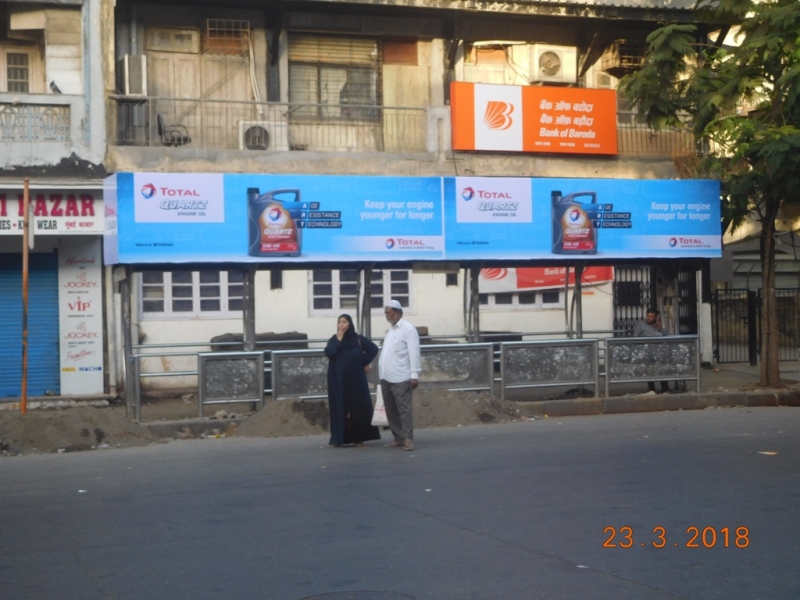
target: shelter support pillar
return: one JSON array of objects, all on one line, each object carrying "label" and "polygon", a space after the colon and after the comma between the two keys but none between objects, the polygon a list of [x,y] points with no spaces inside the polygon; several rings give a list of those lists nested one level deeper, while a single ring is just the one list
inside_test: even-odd
[{"label": "shelter support pillar", "polygon": [[256,350],[255,304],[255,274],[256,270],[254,266],[248,266],[244,268],[243,279],[243,345],[244,351],[251,352]]}]

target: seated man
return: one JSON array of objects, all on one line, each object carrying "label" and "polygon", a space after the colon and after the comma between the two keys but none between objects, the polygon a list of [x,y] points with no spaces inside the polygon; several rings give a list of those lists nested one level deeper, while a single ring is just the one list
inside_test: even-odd
[{"label": "seated man", "polygon": [[[633,334],[634,337],[658,337],[667,335],[664,329],[658,312],[653,309],[648,309],[645,320],[640,320],[636,325]],[[661,393],[670,392],[669,383],[666,381],[660,381]],[[651,381],[648,384],[649,391],[655,392],[655,383]]]}]

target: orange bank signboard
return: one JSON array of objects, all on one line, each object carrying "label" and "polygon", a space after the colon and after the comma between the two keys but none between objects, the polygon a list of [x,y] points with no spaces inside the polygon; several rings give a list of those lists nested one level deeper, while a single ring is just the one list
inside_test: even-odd
[{"label": "orange bank signboard", "polygon": [[612,155],[617,153],[616,91],[612,90],[555,87],[494,85],[453,82],[451,86],[451,121],[453,149],[461,151],[488,151]]}]

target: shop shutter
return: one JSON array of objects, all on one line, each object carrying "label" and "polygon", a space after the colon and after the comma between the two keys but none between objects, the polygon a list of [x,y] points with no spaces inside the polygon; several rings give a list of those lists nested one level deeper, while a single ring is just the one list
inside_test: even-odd
[{"label": "shop shutter", "polygon": [[[57,254],[30,254],[29,259],[28,323],[28,373],[27,396],[40,396],[49,393],[60,394],[60,371],[58,297],[58,273]],[[18,398],[21,394],[22,356],[22,256],[18,254],[0,254],[0,309],[4,315],[3,324],[0,328],[0,401],[9,397]]]}]

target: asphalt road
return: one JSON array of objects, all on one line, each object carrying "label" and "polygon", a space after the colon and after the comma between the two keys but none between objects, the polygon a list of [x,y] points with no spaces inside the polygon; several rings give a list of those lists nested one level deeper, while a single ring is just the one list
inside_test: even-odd
[{"label": "asphalt road", "polygon": [[800,408],[724,409],[543,419],[514,424],[420,430],[414,453],[374,446],[333,449],[326,446],[327,437],[189,440],[148,447],[0,459],[0,598],[27,600],[184,600],[225,599],[323,600],[578,599],[800,599],[797,558],[800,553]]}]

